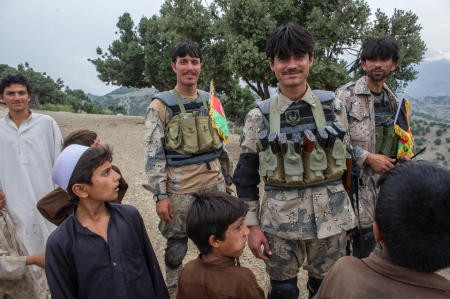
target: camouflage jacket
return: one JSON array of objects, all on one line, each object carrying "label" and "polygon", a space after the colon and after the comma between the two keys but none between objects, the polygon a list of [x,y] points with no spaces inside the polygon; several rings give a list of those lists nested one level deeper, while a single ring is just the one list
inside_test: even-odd
[{"label": "camouflage jacket", "polygon": [[[348,118],[349,131],[352,148],[351,154],[354,161],[362,168],[364,167],[364,162],[369,153],[375,153],[375,147],[376,138],[375,127],[375,121],[374,98],[369,89],[364,76],[358,80],[347,84],[337,89],[336,93],[336,97],[345,104]],[[394,107],[396,107],[399,101],[393,92],[384,83],[383,88],[386,92],[390,101],[395,103]]]},{"label": "camouflage jacket", "polygon": [[[261,212],[258,198],[246,199],[249,209],[246,218],[247,226],[259,225],[263,231],[288,239],[303,240],[307,239],[324,238],[338,234],[355,227],[355,217],[349,199],[340,180],[308,188],[289,188],[277,190],[266,190],[261,205]],[[246,117],[243,132],[240,139],[241,153],[257,153],[263,150],[258,136],[259,132],[265,128],[262,112],[258,107],[250,111]],[[335,101],[336,120],[347,128],[347,123],[345,109],[341,102]],[[278,91],[279,109],[281,115],[294,102]],[[312,97],[312,91],[308,85],[306,93],[300,100],[312,105],[314,101]]]},{"label": "camouflage jacket", "polygon": [[[229,157],[229,152],[224,145],[222,154],[219,158],[208,163],[193,164],[176,167],[168,165],[167,166],[163,142],[166,126],[169,121],[169,113],[165,103],[155,98],[150,104],[147,110],[145,124],[146,128],[145,145],[145,156],[146,160],[145,171],[148,181],[148,186],[152,193],[156,195],[169,193],[180,194],[193,193],[208,188],[212,187],[224,181],[228,184],[231,183],[232,163]],[[184,96],[185,100],[190,98]]]},{"label": "camouflage jacket", "polygon": [[[375,153],[376,138],[375,123],[375,119],[374,98],[369,89],[364,76],[358,80],[347,84],[337,89],[336,93],[336,97],[345,104],[348,120],[352,158],[361,169],[359,183],[359,208],[358,213],[361,226],[365,228],[372,226],[374,218],[374,212],[375,204],[378,192],[376,185],[380,175],[376,173],[367,165],[363,163],[370,153]],[[398,106],[398,100],[394,93],[384,83],[383,88],[387,95],[391,103],[395,103],[394,107]]]}]

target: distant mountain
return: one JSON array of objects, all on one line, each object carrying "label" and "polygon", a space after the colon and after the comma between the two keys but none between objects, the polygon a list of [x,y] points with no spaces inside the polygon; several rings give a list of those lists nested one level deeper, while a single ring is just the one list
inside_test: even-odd
[{"label": "distant mountain", "polygon": [[438,121],[445,121],[450,122],[450,95],[447,96],[429,97],[428,96],[420,99],[409,98],[411,105],[412,114],[426,114]]},{"label": "distant mountain", "polygon": [[446,59],[442,59],[437,61],[426,61],[420,64],[417,68],[419,72],[417,79],[408,84],[406,89],[406,93],[409,97],[418,98],[422,98],[428,96],[445,96],[450,95],[450,61]]},{"label": "distant mountain", "polygon": [[101,97],[102,96],[91,94],[92,93],[87,93],[87,95],[91,101],[95,101],[97,99]]},{"label": "distant mountain", "polygon": [[155,88],[141,88],[143,89],[134,88],[121,87],[103,96],[88,95],[92,101],[99,103],[104,109],[111,105],[117,105],[122,106],[126,109],[128,114],[133,115],[144,115],[149,104],[151,99],[152,95],[158,92]]}]

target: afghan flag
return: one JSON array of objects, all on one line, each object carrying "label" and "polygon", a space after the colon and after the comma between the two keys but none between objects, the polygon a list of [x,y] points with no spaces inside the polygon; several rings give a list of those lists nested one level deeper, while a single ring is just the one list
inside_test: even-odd
[{"label": "afghan flag", "polygon": [[210,90],[210,109],[209,113],[212,125],[217,131],[219,135],[224,141],[228,143],[229,134],[227,122],[225,114],[221,103],[219,98],[215,95],[213,82],[211,79]]},{"label": "afghan flag", "polygon": [[395,132],[399,137],[397,156],[397,160],[398,159],[405,155],[411,157],[413,153],[412,152],[413,145],[412,134],[410,128],[409,116],[410,106],[408,99],[403,99],[400,104],[394,122],[394,128]]}]

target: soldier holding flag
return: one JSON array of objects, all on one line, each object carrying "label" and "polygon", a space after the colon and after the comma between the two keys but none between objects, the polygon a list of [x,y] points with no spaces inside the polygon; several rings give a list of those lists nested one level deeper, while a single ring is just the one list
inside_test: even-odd
[{"label": "soldier holding flag", "polygon": [[[227,150],[222,141],[228,137],[223,131],[227,126],[219,123],[214,125],[211,119],[214,115],[217,119],[223,116],[213,111],[213,102],[210,106],[210,93],[197,89],[197,83],[201,70],[202,55],[198,47],[190,41],[183,41],[176,45],[173,52],[171,66],[177,77],[177,84],[174,89],[154,95],[148,108],[145,123],[146,127],[145,150],[146,161],[145,170],[149,182],[145,187],[153,193],[156,204],[156,211],[160,219],[159,229],[168,242],[165,250],[166,282],[170,294],[176,294],[176,288],[178,276],[182,268],[182,262],[187,252],[186,217],[187,211],[194,199],[191,194],[203,190],[214,190],[225,191],[225,184],[232,184],[231,173],[232,167]],[[222,134],[218,134],[218,127],[222,128]],[[214,106],[219,108],[220,102]]]},{"label": "soldier holding flag", "polygon": [[[367,257],[374,248],[376,243],[373,235],[372,226],[374,218],[374,211],[378,190],[376,186],[380,175],[394,167],[397,158],[407,160],[412,156],[412,138],[409,128],[409,123],[395,124],[396,111],[402,112],[400,119],[406,119],[406,109],[399,109],[399,100],[385,83],[387,77],[398,67],[399,49],[395,40],[389,37],[370,38],[363,44],[360,57],[365,76],[356,81],[347,83],[336,91],[337,98],[344,102],[347,112],[350,138],[352,147],[353,171],[355,175],[352,186],[352,199],[356,201],[354,207],[359,218],[357,230],[353,237],[353,255],[360,258]],[[401,139],[398,135],[401,131],[405,133]]]}]

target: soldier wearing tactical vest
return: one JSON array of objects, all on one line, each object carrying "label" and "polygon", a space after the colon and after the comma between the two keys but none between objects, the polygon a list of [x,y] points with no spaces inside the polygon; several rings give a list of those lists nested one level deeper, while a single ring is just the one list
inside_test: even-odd
[{"label": "soldier wearing tactical vest", "polygon": [[[354,167],[353,172],[357,177],[352,180],[352,188],[355,212],[358,217],[358,226],[353,235],[353,255],[360,258],[367,257],[374,248],[376,244],[372,228],[372,224],[374,220],[374,211],[378,190],[376,186],[378,179],[381,174],[394,167],[395,159],[397,152],[398,137],[394,132],[394,119],[399,101],[396,96],[385,83],[387,76],[397,68],[399,56],[399,49],[396,41],[388,37],[370,38],[363,44],[360,55],[362,67],[366,75],[358,80],[347,84],[339,88],[336,92],[337,98],[344,102],[347,112],[351,145],[351,153]],[[405,160],[410,159],[405,156]]]},{"label": "soldier wearing tactical vest", "polygon": [[[314,59],[314,39],[306,29],[296,24],[289,23],[277,28],[268,38],[266,52],[269,64],[279,83],[278,94],[273,98],[260,102],[247,115],[241,140],[241,155],[233,178],[239,197],[247,202],[249,211],[246,217],[246,222],[250,229],[248,244],[254,255],[265,261],[271,284],[269,298],[298,298],[297,274],[306,259],[304,268],[308,271],[308,288],[311,297],[316,293],[324,276],[337,259],[345,254],[346,240],[346,231],[355,227],[355,217],[348,197],[341,182],[341,176],[344,170],[348,140],[346,129],[346,113],[342,103],[334,100],[334,92],[312,91],[306,81]],[[258,185],[261,176],[264,182],[264,197],[260,206]]]},{"label": "soldier wearing tactical vest", "polygon": [[232,184],[231,174],[232,168],[228,153],[215,129],[211,127],[208,114],[209,93],[197,89],[197,83],[201,69],[202,56],[200,50],[191,41],[184,41],[177,44],[173,52],[171,65],[177,77],[177,84],[173,90],[164,92],[154,95],[148,108],[145,122],[146,128],[145,150],[146,160],[145,170],[148,180],[146,188],[153,193],[156,204],[156,211],[160,219],[159,229],[168,242],[165,251],[166,281],[170,294],[176,294],[177,279],[182,267],[182,263],[187,251],[187,238],[185,222],[187,212],[194,198],[191,194],[203,190],[216,190],[225,191],[225,184]]}]

